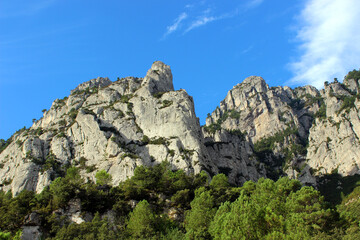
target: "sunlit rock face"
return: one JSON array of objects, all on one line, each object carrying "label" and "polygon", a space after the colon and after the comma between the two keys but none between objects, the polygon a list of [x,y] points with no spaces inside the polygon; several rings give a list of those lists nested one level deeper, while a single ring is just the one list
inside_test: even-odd
[{"label": "sunlit rock face", "polygon": [[195,114],[193,98],[184,90],[174,90],[170,66],[158,61],[153,63],[144,78],[126,77],[113,82],[106,78],[99,77],[81,84],[73,90],[69,96],[62,99],[56,99],[40,120],[34,122],[32,128],[19,130],[11,138],[8,145],[0,154],[0,189],[6,191],[11,190],[14,196],[24,189],[39,192],[57,177],[63,176],[68,166],[74,165],[78,167],[83,178],[89,181],[94,181],[96,172],[103,169],[112,175],[112,184],[116,185],[132,176],[136,167],[142,165],[151,166],[167,160],[173,169],[182,169],[188,174],[196,174],[203,170],[211,176],[218,173],[226,173],[231,183],[240,184],[248,180],[255,181],[262,177],[276,178],[283,176],[300,179],[303,183],[316,185],[316,177],[335,172],[345,176],[359,173],[360,134],[359,101],[356,96],[359,92],[359,82],[352,79],[345,80],[343,84],[336,82],[327,85],[320,91],[310,85],[293,89],[286,87],[269,87],[261,77],[251,76],[232,88],[219,106],[207,117],[205,126],[201,127]]}]

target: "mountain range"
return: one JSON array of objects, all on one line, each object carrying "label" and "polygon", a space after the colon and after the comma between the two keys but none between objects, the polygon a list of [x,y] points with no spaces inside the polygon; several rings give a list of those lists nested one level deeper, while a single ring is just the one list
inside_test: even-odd
[{"label": "mountain range", "polygon": [[43,117],[35,121],[29,129],[21,129],[15,133],[7,141],[1,140],[0,157],[0,190],[9,191],[16,195],[25,189],[39,193],[59,176],[63,176],[70,165],[80,168],[80,175],[88,181],[95,181],[95,173],[103,169],[112,176],[112,185],[116,185],[134,175],[135,168],[143,165],[151,167],[167,160],[173,170],[182,169],[189,175],[204,171],[211,177],[219,173],[224,173],[232,184],[241,184],[249,180],[256,181],[263,177],[275,180],[282,176],[300,180],[303,184],[319,187],[325,178],[334,174],[342,177],[353,176],[360,173],[360,114],[360,93],[358,71],[354,70],[347,75],[342,83],[335,79],[331,83],[325,82],[324,89],[319,90],[311,86],[298,87],[293,89],[289,87],[269,87],[263,78],[256,76],[251,76],[234,86],[215,110],[207,116],[205,125],[201,126],[195,112],[193,99],[184,89],[174,90],[172,73],[170,67],[159,61],[155,61],[144,78],[131,77],[119,78],[113,82],[106,78],[99,77],[81,84],[71,91],[70,95],[62,99],[56,99],[49,110],[43,110]]}]

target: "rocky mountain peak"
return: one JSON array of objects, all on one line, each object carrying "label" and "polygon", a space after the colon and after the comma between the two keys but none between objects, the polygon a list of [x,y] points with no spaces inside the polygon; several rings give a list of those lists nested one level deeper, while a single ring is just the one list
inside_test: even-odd
[{"label": "rocky mountain peak", "polygon": [[236,87],[242,87],[246,92],[246,88],[249,92],[250,91],[254,89],[257,91],[255,92],[266,92],[269,88],[269,87],[263,78],[258,76],[252,76],[248,77],[241,83],[235,86]]},{"label": "rocky mountain peak", "polygon": [[104,170],[113,176],[111,184],[116,185],[132,176],[136,167],[142,165],[151,166],[167,160],[173,169],[182,169],[188,174],[195,174],[205,169],[210,175],[221,173],[226,174],[231,182],[239,184],[250,179],[255,181],[261,177],[277,178],[286,175],[300,180],[305,183],[316,185],[316,177],[335,172],[343,176],[360,174],[360,115],[359,76],[357,71],[353,73],[354,77],[346,77],[344,83],[334,82],[325,84],[325,88],[320,91],[310,86],[298,87],[294,89],[287,87],[269,87],[263,78],[256,76],[249,77],[231,89],[220,105],[207,117],[205,126],[201,127],[195,114],[193,98],[183,90],[174,91],[172,74],[169,66],[159,61],[155,61],[144,78],[130,77],[120,78],[113,82],[106,78],[95,78],[76,87],[68,97],[55,100],[51,107],[31,128],[18,131],[7,141],[0,142],[0,190],[11,191],[15,195],[24,189],[39,192],[56,178],[65,174],[67,166],[73,165],[79,168],[81,176],[94,182],[96,171]]},{"label": "rocky mountain peak", "polygon": [[170,66],[167,65],[160,61],[155,61],[152,65],[150,69],[148,71],[142,83],[142,86],[144,86],[148,89],[151,94],[154,94],[160,92],[174,91],[173,83],[173,79],[171,71]]}]

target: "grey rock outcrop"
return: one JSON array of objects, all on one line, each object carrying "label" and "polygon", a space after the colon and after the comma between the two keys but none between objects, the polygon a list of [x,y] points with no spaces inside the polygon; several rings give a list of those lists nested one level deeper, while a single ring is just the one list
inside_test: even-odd
[{"label": "grey rock outcrop", "polygon": [[253,76],[245,79],[242,83],[236,85],[227,95],[220,105],[211,115],[209,113],[204,129],[204,133],[208,138],[212,138],[214,142],[224,142],[219,136],[223,135],[223,132],[240,134],[243,140],[235,144],[233,148],[236,152],[227,150],[227,156],[239,156],[243,159],[251,159],[251,163],[247,160],[242,163],[243,167],[231,168],[238,174],[243,175],[244,169],[252,169],[250,174],[244,176],[253,176],[255,179],[264,176],[276,178],[282,175],[290,175],[295,178],[301,171],[297,169],[305,159],[304,150],[309,131],[312,125],[313,116],[320,107],[320,94],[316,88],[309,86],[301,87],[294,89],[287,87],[269,87],[261,77]]},{"label": "grey rock outcrop", "polygon": [[301,180],[305,184],[316,185],[318,177],[328,174],[337,173],[343,176],[360,174],[360,153],[359,80],[345,78],[343,84],[336,81],[325,85],[325,89],[320,91],[310,86],[298,87],[294,89],[287,87],[269,87],[261,77],[251,76],[232,88],[221,103],[206,119],[206,125],[201,127],[195,114],[193,98],[184,90],[174,90],[170,66],[158,61],[153,63],[144,78],[126,77],[112,82],[107,78],[97,78],[81,84],[73,90],[69,96],[62,99],[56,99],[40,120],[34,122],[32,128],[19,130],[7,142],[7,146],[0,154],[0,189],[6,191],[11,190],[14,195],[25,189],[34,191],[38,193],[58,176],[64,176],[67,166],[74,165],[80,169],[81,176],[88,181],[95,181],[95,173],[103,168],[112,175],[112,184],[116,185],[132,176],[136,167],[142,165],[151,166],[167,160],[173,169],[182,169],[188,174],[196,174],[203,170],[212,175],[225,172],[231,183],[240,184],[248,180],[255,181],[262,177],[277,178],[282,175]]},{"label": "grey rock outcrop", "polygon": [[307,164],[313,169],[314,175],[321,175],[335,173],[345,176],[360,174],[360,144],[359,140],[360,134],[360,116],[359,112],[360,102],[355,94],[359,91],[358,84],[354,79],[344,81],[344,84],[336,82],[326,85],[322,94],[324,98],[324,113],[322,118],[317,118],[310,131],[309,138],[309,145],[307,153]]},{"label": "grey rock outcrop", "polygon": [[[222,145],[227,147],[226,151],[219,150],[209,155],[216,156],[213,160],[221,172],[223,164],[229,162],[224,160],[219,163],[217,159],[230,158],[238,156],[243,159],[252,159],[253,166],[246,161],[246,167],[229,167],[230,178],[236,173],[242,176],[244,169],[254,169],[253,165],[257,166],[256,171],[252,171],[249,175],[258,177],[263,176],[275,178],[283,175],[298,179],[305,184],[317,185],[317,178],[328,174],[337,173],[343,176],[360,174],[359,156],[360,152],[359,143],[359,134],[360,130],[359,119],[359,112],[360,102],[357,95],[359,91],[359,81],[345,78],[343,84],[336,81],[325,85],[325,89],[318,91],[315,87],[308,86],[292,89],[288,87],[269,87],[262,78],[253,76],[246,79],[231,90],[213,113],[209,114],[203,129],[205,137],[214,145]],[[242,141],[236,143],[232,150],[228,148],[232,145],[225,139],[224,134],[235,133],[242,136]],[[264,166],[260,171],[259,166]]]},{"label": "grey rock outcrop", "polygon": [[167,160],[174,169],[183,169],[187,174],[198,173],[204,169],[217,173],[217,167],[211,162],[204,143],[199,121],[195,114],[193,99],[184,90],[174,91],[170,67],[161,62],[154,62],[144,79],[129,77],[113,82],[106,78],[93,79],[80,85],[72,91],[69,97],[55,100],[48,112],[29,129],[16,134],[12,138],[12,142],[0,155],[0,160],[2,167],[0,171],[1,189],[5,191],[11,190],[15,195],[24,189],[39,192],[53,180],[64,173],[66,166],[74,164],[80,168],[81,175],[86,179],[95,181],[95,172],[103,168],[112,175],[112,184],[116,185],[132,176],[136,166],[143,165],[149,166]]}]

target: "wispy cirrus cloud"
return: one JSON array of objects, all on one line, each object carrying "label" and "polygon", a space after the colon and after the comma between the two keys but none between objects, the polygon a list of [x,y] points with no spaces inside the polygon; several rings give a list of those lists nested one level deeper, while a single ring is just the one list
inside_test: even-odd
[{"label": "wispy cirrus cloud", "polygon": [[356,0],[308,0],[305,5],[299,17],[299,24],[297,27],[297,39],[300,43],[299,48],[301,54],[299,58],[288,65],[295,76],[290,81],[295,84],[310,84],[320,88],[322,87],[324,82],[331,80],[335,77],[343,77],[348,71],[359,67],[360,59],[360,24],[360,1]]},{"label": "wispy cirrus cloud", "polygon": [[196,20],[192,22],[188,28],[186,29],[184,33],[186,33],[194,29],[195,28],[205,25],[208,23],[213,22],[213,21],[221,19],[222,18],[211,16],[202,16],[200,17]]},{"label": "wispy cirrus cloud", "polygon": [[168,35],[172,33],[178,29],[182,21],[186,19],[188,17],[187,13],[184,12],[182,13],[175,19],[173,24],[167,27],[167,31],[165,33],[163,37],[164,38]]},{"label": "wispy cirrus cloud", "polygon": [[236,6],[228,11],[222,9],[223,13],[216,13],[215,10],[217,11],[216,4],[210,4],[204,0],[199,2],[195,2],[192,4],[188,4],[184,6],[184,10],[178,17],[174,19],[172,24],[166,27],[166,30],[161,39],[162,41],[169,35],[177,31],[182,31],[182,34],[186,34],[191,31],[195,29],[216,21],[228,18],[231,18],[236,16],[243,12],[245,12],[262,4],[263,0],[248,0],[241,4]]}]

